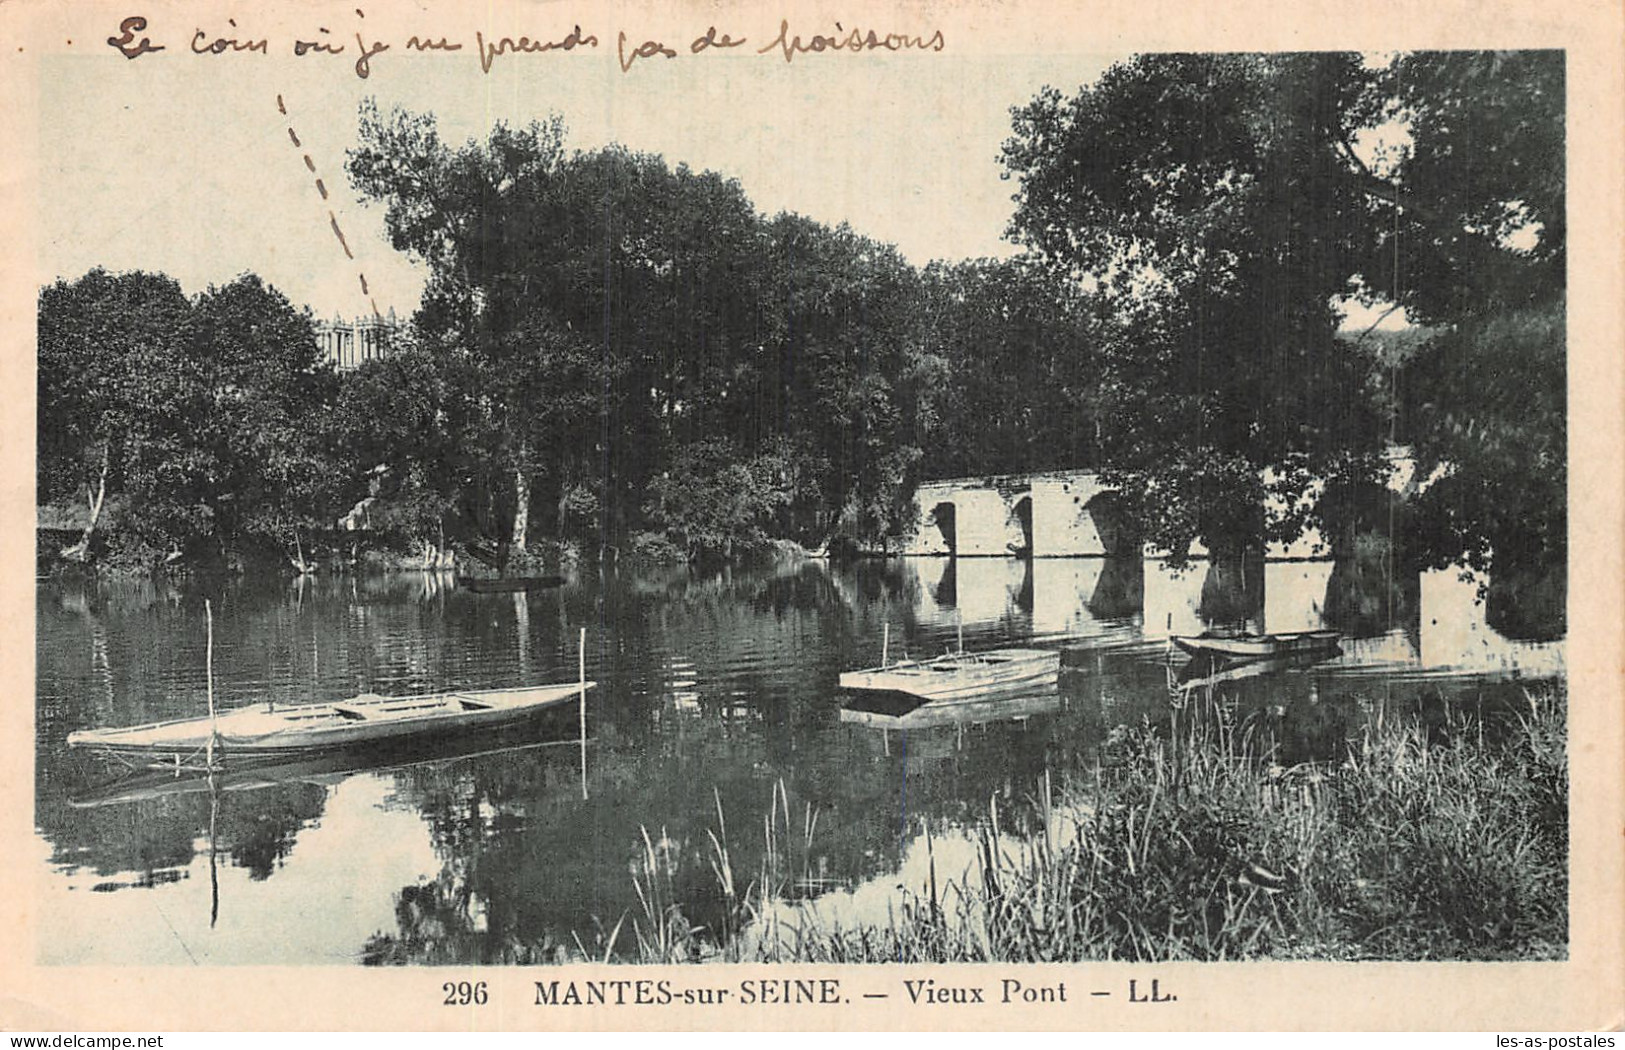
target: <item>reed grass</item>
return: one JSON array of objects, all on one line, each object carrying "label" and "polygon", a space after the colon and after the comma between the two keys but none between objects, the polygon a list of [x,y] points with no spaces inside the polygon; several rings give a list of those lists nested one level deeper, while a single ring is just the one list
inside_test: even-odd
[{"label": "reed grass", "polygon": [[1560,686],[1527,693],[1528,710],[1492,741],[1477,722],[1430,729],[1416,722],[1378,719],[1339,761],[1281,767],[1265,734],[1235,721],[1221,703],[1192,704],[1161,730],[1143,725],[1114,732],[1091,779],[1055,786],[1046,778],[1034,787],[1032,831],[1012,833],[994,801],[975,835],[976,862],[964,871],[939,873],[928,828],[928,878],[901,891],[884,921],[843,928],[814,897],[818,815],[809,805],[793,815],[783,783],[775,785],[763,823],[764,859],[746,884],[733,869],[727,822],[719,796],[710,863],[728,915],[720,930],[691,927],[671,894],[671,881],[646,830],[643,874],[636,880],[643,913],[634,922],[638,962],[708,960],[790,962],[1328,959],[1546,959],[1566,956],[1568,872],[1566,691]]}]

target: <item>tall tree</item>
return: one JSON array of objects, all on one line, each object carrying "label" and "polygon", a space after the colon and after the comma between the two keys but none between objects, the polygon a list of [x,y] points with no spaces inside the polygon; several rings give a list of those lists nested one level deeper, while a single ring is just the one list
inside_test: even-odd
[{"label": "tall tree", "polygon": [[1374,446],[1378,429],[1361,407],[1365,362],[1337,340],[1336,299],[1371,255],[1373,203],[1343,145],[1362,123],[1372,75],[1357,56],[1341,54],[1227,55],[1145,55],[1115,66],[1069,101],[1050,89],[1019,111],[1003,160],[1020,185],[1011,232],[1053,265],[1096,288],[1112,302],[1119,334],[1102,345],[1101,410],[1114,422],[1105,460],[1154,539],[1178,552],[1197,537],[1220,551],[1253,542],[1263,533],[1266,477],[1274,476],[1277,495],[1290,502],[1302,496],[1310,476],[1348,462],[1342,452]]},{"label": "tall tree", "polygon": [[1532,577],[1550,595],[1547,633],[1561,629],[1567,543],[1565,99],[1564,55],[1554,51],[1425,53],[1399,56],[1386,70],[1387,118],[1405,127],[1410,139],[1396,161],[1394,206],[1382,231],[1381,260],[1397,260],[1373,280],[1435,334],[1401,369],[1402,409],[1398,437],[1414,445],[1422,474],[1442,473],[1442,479],[1422,493],[1415,511],[1422,562],[1439,565],[1465,555],[1471,565],[1494,569],[1498,581]]},{"label": "tall tree", "polygon": [[347,481],[333,424],[336,377],[318,353],[310,317],[251,274],[188,301],[167,276],[93,272],[74,282],[60,281],[41,292],[39,308],[40,499],[43,503],[82,491],[89,510],[84,537],[66,555],[86,558],[105,503],[118,498],[118,553],[138,560],[267,545],[295,554],[302,536],[329,523],[339,490]]},{"label": "tall tree", "polygon": [[71,498],[84,500],[86,522],[80,541],[63,554],[82,561],[90,555],[109,495],[124,496],[127,473],[148,446],[176,432],[185,424],[177,368],[182,361],[190,306],[176,282],[165,276],[145,273],[111,274],[99,268],[72,282],[60,280],[40,292],[38,307],[38,398],[37,499],[42,504]]},{"label": "tall tree", "polygon": [[929,354],[946,368],[931,390],[933,425],[920,439],[924,455],[923,470],[931,477],[1099,466],[1105,420],[1092,410],[1098,392],[1095,343],[1100,339],[1092,306],[1073,281],[1064,278],[1028,253],[1009,260],[978,260],[952,265],[934,263],[924,272],[925,299],[921,307]]},{"label": "tall tree", "polygon": [[895,534],[911,515],[910,502],[921,456],[917,438],[934,366],[924,348],[919,309],[922,291],[918,273],[890,246],[877,243],[844,226],[832,229],[800,216],[783,213],[767,223],[762,297],[764,346],[773,353],[774,384],[781,388],[785,432],[805,438],[816,461],[821,501],[808,534],[839,537],[861,545]]},{"label": "tall tree", "polygon": [[334,447],[337,376],[320,354],[310,313],[296,309],[281,293],[253,275],[243,275],[227,285],[207,289],[195,302],[189,329],[188,364],[197,384],[194,394],[199,410],[182,464],[155,464],[151,476],[143,475],[143,495],[150,506],[184,500],[201,510],[208,534],[222,545],[265,544],[284,551],[293,560],[304,562],[304,537],[329,527],[338,514],[348,474]]},{"label": "tall tree", "polygon": [[[1300,504],[1317,477],[1345,491],[1377,476],[1379,442],[1394,437],[1416,443],[1425,474],[1445,463],[1450,480],[1423,497],[1417,518],[1429,560],[1469,557],[1488,565],[1488,550],[1550,549],[1561,540],[1563,215],[1562,60],[1557,53],[1409,53],[1384,62],[1346,54],[1140,56],[1113,68],[1070,100],[1049,90],[1018,111],[1004,163],[1020,184],[1012,233],[1056,268],[1099,292],[1110,307],[1116,337],[1102,340],[1097,406],[1114,421],[1103,455],[1158,540],[1176,549],[1195,536],[1217,546],[1261,531],[1259,507],[1266,493]],[[1439,333],[1402,370],[1402,419],[1386,426],[1371,394],[1381,359],[1358,339],[1337,339],[1337,303],[1349,297],[1404,310]],[[1532,477],[1558,485],[1534,501],[1559,510],[1528,519],[1510,488]],[[1532,414],[1511,412],[1515,390],[1534,391]],[[1281,539],[1304,521],[1280,519]]]},{"label": "tall tree", "polygon": [[[762,221],[736,182],[617,147],[566,154],[558,121],[517,131],[498,126],[485,141],[452,147],[440,142],[432,117],[365,108],[348,170],[364,197],[385,202],[393,242],[429,263],[431,282],[413,324],[423,349],[461,378],[452,386],[482,459],[508,480],[491,500],[508,511],[507,542],[522,547],[533,508],[557,505],[560,524],[595,511],[600,542],[615,543],[649,516],[701,546],[737,546],[758,538],[762,515],[806,539],[838,531],[868,539],[887,534],[904,515],[918,449],[912,442],[929,373],[920,354],[917,274],[892,248],[794,216]],[[669,479],[678,475],[705,489],[734,477],[719,448],[755,463],[748,473],[768,494],[746,514],[712,514],[705,501],[680,499]],[[781,476],[799,479],[795,500],[778,499]]]}]

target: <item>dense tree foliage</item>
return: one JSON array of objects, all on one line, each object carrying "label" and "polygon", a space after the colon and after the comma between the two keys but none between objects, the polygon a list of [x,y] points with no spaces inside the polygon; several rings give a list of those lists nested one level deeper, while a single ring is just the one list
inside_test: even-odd
[{"label": "dense tree foliage", "polygon": [[[590,554],[668,546],[691,557],[742,552],[776,539],[882,549],[916,520],[913,492],[920,478],[1093,467],[1117,484],[1123,524],[1176,554],[1199,542],[1224,555],[1313,525],[1345,537],[1380,487],[1391,444],[1411,446],[1425,485],[1400,514],[1415,563],[1469,562],[1498,572],[1551,573],[1565,553],[1563,63],[1557,52],[1364,55],[1326,53],[1138,56],[1069,97],[1049,89],[1016,110],[1003,161],[1017,189],[1010,235],[1024,250],[1014,258],[912,266],[890,246],[792,214],[760,215],[735,181],[622,148],[570,151],[561,121],[493,128],[484,141],[445,143],[432,116],[364,107],[348,174],[364,199],[382,205],[393,244],[422,262],[429,278],[420,307],[387,356],[339,376],[318,361],[310,320],[252,276],[189,300],[164,276],[95,272],[40,293],[40,501],[83,506],[88,528],[70,556],[90,554],[104,503],[118,508],[119,543],[158,555],[261,546],[298,552],[311,536],[354,549],[364,537],[461,548],[500,565],[546,538]],[[1406,314],[1417,326],[1404,334],[1342,331],[1346,303]]]},{"label": "dense tree foliage", "polygon": [[1374,209],[1352,174],[1345,145],[1364,117],[1362,99],[1371,79],[1356,55],[1149,55],[1114,67],[1070,101],[1051,89],[1020,110],[1004,161],[1021,185],[1011,232],[1058,270],[1090,283],[1110,304],[1116,330],[1099,346],[1099,396],[1111,425],[1101,454],[1155,540],[1178,551],[1198,537],[1221,549],[1258,541],[1267,473],[1301,482],[1347,463],[1349,452],[1376,449],[1379,435],[1361,394],[1366,363],[1338,341],[1335,301],[1369,257]]},{"label": "dense tree foliage", "polygon": [[[887,246],[790,215],[759,217],[736,182],[619,148],[568,154],[559,123],[495,129],[486,143],[443,145],[431,116],[367,109],[349,172],[364,196],[383,202],[392,239],[429,265],[431,283],[414,321],[418,366],[440,377],[450,419],[465,421],[461,445],[487,467],[458,490],[463,525],[495,542],[523,550],[534,511],[554,534],[587,531],[574,539],[610,545],[645,525],[678,533],[693,554],[760,542],[764,520],[784,535],[813,542],[835,533],[868,540],[894,530],[905,513],[918,450],[911,444],[925,371],[918,367],[918,274]],[[764,473],[782,478],[741,496],[744,505],[724,513],[710,498],[684,498],[679,488],[708,489]]]},{"label": "dense tree foliage", "polygon": [[[1388,71],[1390,116],[1407,124],[1413,141],[1399,167],[1402,196],[1397,220],[1382,231],[1383,257],[1399,260],[1397,273],[1386,274],[1393,298],[1435,333],[1400,374],[1402,410],[1397,436],[1415,447],[1425,472],[1442,465],[1444,478],[1421,495],[1415,510],[1420,557],[1435,566],[1465,555],[1477,567],[1495,566],[1503,580],[1515,574],[1561,577],[1567,550],[1564,70],[1562,52],[1403,55]],[[1561,587],[1555,603],[1561,620]]]},{"label": "dense tree foliage", "polygon": [[1099,356],[1104,325],[1090,314],[1090,304],[1077,285],[1026,255],[1012,260],[977,260],[954,265],[934,264],[926,269],[922,312],[927,319],[927,346],[936,365],[923,475],[933,477],[1103,466],[1101,454],[1109,421],[1101,415]]},{"label": "dense tree foliage", "polygon": [[[1396,438],[1413,442],[1426,474],[1445,463],[1447,479],[1424,495],[1417,517],[1420,557],[1433,561],[1560,548],[1563,531],[1563,82],[1561,54],[1406,54],[1381,63],[1353,54],[1146,55],[1118,65],[1069,100],[1051,89],[1020,109],[1003,160],[1020,185],[1011,233],[1051,266],[1107,302],[1113,325],[1094,346],[1101,371],[1091,404],[1113,421],[1101,454],[1151,538],[1178,551],[1197,538],[1220,550],[1254,541],[1270,523],[1286,538],[1305,522],[1291,516],[1266,524],[1258,511],[1267,490],[1286,504],[1299,503],[1322,482],[1344,491],[1376,480],[1381,445]],[[1356,339],[1338,338],[1337,304],[1347,299],[1402,308],[1438,333],[1399,370]],[[1407,396],[1377,395],[1397,381]]]},{"label": "dense tree foliage", "polygon": [[167,277],[142,273],[115,276],[98,269],[73,282],[61,281],[41,291],[38,305],[37,498],[40,503],[83,502],[85,524],[80,542],[65,554],[78,560],[89,556],[108,494],[123,495],[129,478],[149,478],[167,459],[185,423],[182,372],[190,305],[176,283]]},{"label": "dense tree foliage", "polygon": [[141,273],[115,275],[96,269],[75,282],[61,281],[41,291],[39,303],[39,500],[84,499],[84,535],[68,556],[86,558],[96,543],[102,508],[110,498],[125,507],[118,524],[121,551],[141,560],[258,547],[296,552],[300,534],[328,520],[345,478],[337,466],[333,408],[337,388],[332,369],[320,360],[310,318],[251,275],[188,300],[170,278]]}]

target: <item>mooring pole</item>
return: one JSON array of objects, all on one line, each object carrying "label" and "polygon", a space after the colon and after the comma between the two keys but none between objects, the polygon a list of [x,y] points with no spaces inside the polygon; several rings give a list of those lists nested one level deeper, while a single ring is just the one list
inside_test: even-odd
[{"label": "mooring pole", "polygon": [[212,627],[212,602],[205,598],[206,622],[206,691],[210,722],[210,733],[206,748],[206,761],[208,768],[212,771],[214,767],[214,752],[217,733],[217,721],[214,700],[212,665],[213,638]]},{"label": "mooring pole", "polygon": [[580,629],[578,648],[578,664],[579,686],[578,705],[580,748],[581,795],[584,802],[588,797],[587,772],[586,698],[585,655],[586,627]]},{"label": "mooring pole", "polygon": [[889,648],[889,621],[883,625],[883,636],[882,667],[887,666],[889,662],[888,658]]},{"label": "mooring pole", "polygon": [[219,906],[219,885],[218,878],[216,836],[219,805],[219,787],[216,780],[215,771],[211,763],[207,776],[210,794],[209,849],[211,896],[210,925],[211,929],[217,925]]}]

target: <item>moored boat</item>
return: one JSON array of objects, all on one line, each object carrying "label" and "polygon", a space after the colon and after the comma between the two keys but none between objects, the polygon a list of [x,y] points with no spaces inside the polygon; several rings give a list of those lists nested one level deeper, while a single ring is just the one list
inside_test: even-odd
[{"label": "moored boat", "polygon": [[1058,678],[1060,653],[1056,651],[1021,648],[1007,648],[973,652],[952,652],[930,660],[901,662],[840,674],[839,687],[848,690],[897,692],[932,700],[967,697],[1024,683],[1037,683]]},{"label": "moored boat", "polygon": [[427,734],[445,734],[496,727],[524,720],[547,708],[577,698],[596,683],[585,681],[564,684],[393,697],[365,694],[345,701],[279,707],[261,704],[226,711],[213,718],[207,716],[126,727],[79,730],[68,735],[68,746],[115,756],[173,756],[176,762],[205,751],[212,743],[217,753],[260,757],[347,748]]},{"label": "moored boat", "polygon": [[1208,633],[1196,636],[1172,637],[1173,643],[1192,655],[1206,655],[1230,659],[1260,659],[1335,649],[1341,637],[1339,632],[1331,630],[1308,631],[1267,634],[1224,635]]}]

